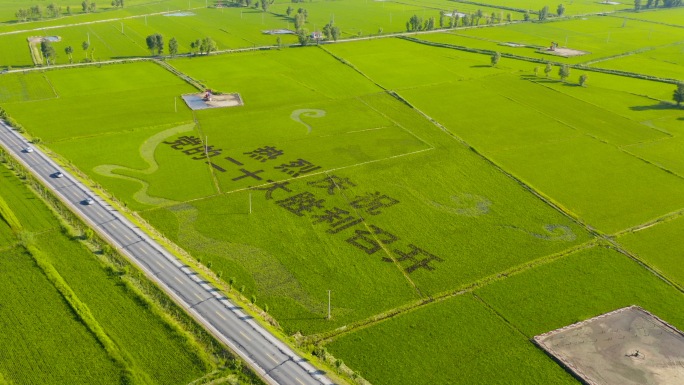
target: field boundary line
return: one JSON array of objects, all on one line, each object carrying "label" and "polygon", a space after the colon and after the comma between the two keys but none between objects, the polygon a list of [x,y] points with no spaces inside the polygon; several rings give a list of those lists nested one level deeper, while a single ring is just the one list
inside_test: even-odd
[{"label": "field boundary line", "polygon": [[545,255],[540,257],[492,274],[481,278],[475,281],[463,284],[457,288],[415,301],[386,311],[327,332],[306,336],[306,341],[313,344],[320,343],[326,344],[334,341],[337,337],[370,327],[387,320],[436,303],[458,296],[470,293],[478,289],[486,286],[490,284],[527,271],[534,268],[554,262],[560,259],[584,250],[590,249],[594,247],[598,247],[601,242],[599,238],[593,238],[587,241],[556,253]]},{"label": "field boundary line", "polygon": [[680,292],[684,294],[684,287],[683,287],[671,280],[657,269],[651,266],[638,257],[638,254],[632,252],[626,249],[622,246],[614,239],[607,236],[602,237],[609,243],[611,248],[627,257],[632,260],[646,270],[670,286],[674,288]]},{"label": "field boundary line", "polygon": [[210,158],[208,154],[208,136],[205,135],[201,128],[201,124],[197,118],[194,109],[192,112],[195,125],[194,129],[197,130],[198,134],[200,135],[200,139],[203,144],[205,150],[204,155],[206,156],[209,174],[211,178],[215,188],[216,193],[210,196],[221,195],[221,190],[219,182],[214,172],[214,168]]},{"label": "field boundary line", "polygon": [[[682,25],[673,24],[657,21],[645,19],[641,19],[627,16],[621,16],[616,14],[612,14],[607,16],[624,19],[655,24],[678,28],[684,28],[684,26]],[[664,8],[653,8],[651,9],[640,9],[639,13],[647,12],[651,12],[664,11]]]},{"label": "field boundary line", "polygon": [[625,229],[624,229],[610,235],[614,237],[619,237],[626,234],[631,233],[635,233],[657,225],[662,223],[666,223],[670,221],[675,220],[683,215],[684,215],[684,209],[680,209],[666,214],[644,223]]},{"label": "field boundary line", "polygon": [[[203,91],[207,89],[205,85],[186,74],[177,69],[167,62],[163,60],[155,59],[151,59],[152,61],[173,74],[179,77],[186,82],[199,90],[199,91]],[[193,117],[196,123],[198,121],[194,115],[194,110],[193,112]]]},{"label": "field boundary line", "polygon": [[495,308],[478,295],[473,291],[471,294],[476,300],[482,304],[485,308],[499,319],[512,330],[523,337],[528,340],[532,340],[532,337],[528,336],[512,323],[501,313]]},{"label": "field boundary line", "polygon": [[[362,98],[358,97],[356,98],[372,110],[384,117],[406,132],[408,133],[421,142],[425,144],[434,149],[436,147],[430,143],[423,139],[413,132],[392,118],[368,103],[367,101]],[[387,90],[383,93],[392,96]]]},{"label": "field boundary line", "polygon": [[577,63],[578,64],[589,66],[598,63],[632,55],[636,55],[655,50],[684,44],[682,41],[676,42],[658,46],[644,47],[636,50],[624,52],[616,55],[599,58],[585,62]]}]

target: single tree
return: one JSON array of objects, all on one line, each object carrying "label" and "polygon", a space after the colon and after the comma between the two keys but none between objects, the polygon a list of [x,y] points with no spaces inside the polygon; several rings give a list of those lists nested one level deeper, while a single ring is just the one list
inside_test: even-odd
[{"label": "single tree", "polygon": [[336,359],[335,362],[335,366],[338,373],[339,373],[341,368],[343,364],[343,361],[340,359]]},{"label": "single tree", "polygon": [[301,46],[305,46],[308,45],[311,41],[311,37],[306,29],[298,29],[296,33],[298,40],[298,41]]},{"label": "single tree", "polygon": [[292,13],[294,10],[295,9],[290,6],[289,5],[286,11],[286,15],[289,17],[290,17]]},{"label": "single tree", "polygon": [[558,5],[557,10],[557,14],[559,17],[563,16],[564,12],[565,12],[565,8],[563,4],[562,3]]},{"label": "single tree", "polygon": [[160,33],[156,33],[146,37],[146,42],[147,46],[151,53],[151,55],[154,55],[156,50],[157,55],[160,55],[163,51],[164,45],[163,41],[163,37]]},{"label": "single tree", "polygon": [[282,44],[282,41],[280,36],[277,36],[276,41],[276,46],[279,48],[281,48]]},{"label": "single tree", "polygon": [[478,25],[479,25],[480,20],[484,15],[482,10],[480,9],[478,9],[475,14],[476,20],[475,24]]},{"label": "single tree", "polygon": [[39,19],[43,17],[43,12],[41,7],[39,6],[41,5],[31,6],[29,11],[31,19]]},{"label": "single tree", "polygon": [[190,43],[190,46],[193,54],[197,54],[199,50],[201,44],[201,40],[199,39],[196,40]]},{"label": "single tree", "polygon": [[646,8],[650,8],[649,9],[653,6],[654,0],[647,0],[646,7]]},{"label": "single tree", "polygon": [[61,6],[59,6],[53,3],[51,3],[47,6],[47,10],[50,16],[53,17],[57,17],[60,15],[61,11]]},{"label": "single tree", "polygon": [[552,72],[553,68],[551,64],[552,63],[547,63],[544,70],[546,78],[547,77],[548,77],[551,72]]},{"label": "single tree", "polygon": [[415,14],[408,20],[407,25],[407,31],[411,32],[414,31],[418,31],[422,30],[423,25],[423,21],[422,18]]},{"label": "single tree", "polygon": [[434,30],[435,24],[435,19],[434,17],[430,17],[429,19],[425,21],[424,30],[428,31],[430,30]]},{"label": "single tree", "polygon": [[295,29],[298,30],[302,28],[306,22],[306,18],[303,13],[297,13],[295,16],[294,21]]},{"label": "single tree", "polygon": [[565,82],[565,80],[568,76],[569,78],[570,70],[570,69],[568,65],[566,64],[564,64],[559,67],[559,71],[558,73],[561,80],[561,81]]},{"label": "single tree", "polygon": [[471,16],[467,14],[465,14],[462,18],[462,24],[463,26],[467,26],[471,24]]},{"label": "single tree", "polygon": [[66,47],[65,48],[65,53],[68,55],[70,63],[73,63],[73,58],[72,56],[73,52],[73,48],[72,46],[68,46]]},{"label": "single tree", "polygon": [[20,9],[15,13],[15,17],[16,17],[18,21],[22,21],[23,22],[27,21],[29,17],[29,13],[28,10],[24,9]]},{"label": "single tree", "polygon": [[509,11],[509,13],[507,13],[506,18],[507,22],[511,22],[512,20],[512,15]]},{"label": "single tree", "polygon": [[54,64],[54,59],[56,54],[55,50],[50,41],[44,40],[41,43],[41,51],[43,55],[43,56],[46,60],[48,65],[53,64]]},{"label": "single tree", "polygon": [[530,17],[530,13],[528,9],[524,14],[524,21],[529,21],[531,16]]},{"label": "single tree", "polygon": [[681,106],[681,103],[684,102],[684,83],[679,83],[678,82],[677,87],[674,91],[673,95],[673,99],[677,104],[677,106]]},{"label": "single tree", "polygon": [[71,6],[67,6],[66,9],[66,13],[69,15],[73,14],[72,13]]},{"label": "single tree", "polygon": [[637,13],[641,8],[641,0],[634,0],[634,9]]},{"label": "single tree", "polygon": [[588,78],[588,75],[584,74],[582,74],[579,78],[579,85],[583,87],[585,87],[586,82]]},{"label": "single tree", "polygon": [[538,66],[534,67],[534,71],[535,77],[538,77],[538,75],[540,68],[541,67]]},{"label": "single tree", "polygon": [[178,51],[178,43],[176,38],[175,37],[170,39],[168,44],[169,54],[172,56],[176,55]]},{"label": "single tree", "polygon": [[81,4],[83,12],[86,13],[88,13],[90,9],[89,4],[87,0],[84,0]]},{"label": "single tree", "polygon": [[[331,38],[332,36],[333,41],[337,41],[340,36],[341,32],[340,28],[336,26],[333,26],[331,30]],[[378,34],[381,34],[383,32],[382,28],[380,28],[378,32]]]},{"label": "single tree", "polygon": [[87,51],[90,46],[90,43],[87,41],[83,41],[81,45],[85,53],[86,61],[89,53]]},{"label": "single tree", "polygon": [[538,19],[541,21],[546,20],[548,16],[549,8],[548,6],[544,6],[539,12]]},{"label": "single tree", "polygon": [[439,22],[439,26],[440,28],[444,28],[446,24],[446,14],[444,11],[440,11]]},{"label": "single tree", "polygon": [[498,63],[501,57],[501,55],[499,52],[495,52],[491,57],[491,64],[492,66],[496,66]]}]

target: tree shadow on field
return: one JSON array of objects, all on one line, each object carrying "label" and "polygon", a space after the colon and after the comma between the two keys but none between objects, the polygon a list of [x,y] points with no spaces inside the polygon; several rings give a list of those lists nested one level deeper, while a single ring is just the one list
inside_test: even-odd
[{"label": "tree shadow on field", "polygon": [[636,111],[660,110],[679,109],[675,104],[661,101],[661,102],[652,105],[642,106],[633,106],[629,107],[631,110]]},{"label": "tree shadow on field", "polygon": [[490,65],[474,65],[470,66],[470,68],[492,68],[492,66]]}]

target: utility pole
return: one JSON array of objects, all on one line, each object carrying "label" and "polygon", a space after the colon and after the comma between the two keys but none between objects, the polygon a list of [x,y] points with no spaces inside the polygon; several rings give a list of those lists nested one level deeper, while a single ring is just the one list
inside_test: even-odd
[{"label": "utility pole", "polygon": [[121,33],[124,34],[124,25],[122,21],[121,26]]},{"label": "utility pole", "polygon": [[328,314],[327,319],[330,320],[331,318],[331,290],[328,290]]},{"label": "utility pole", "polygon": [[177,112],[177,97],[174,97],[174,107],[176,114]]},{"label": "utility pole", "polygon": [[252,195],[250,191],[249,196],[249,214],[253,213],[252,212]]},{"label": "utility pole", "polygon": [[89,31],[88,33],[87,31],[87,40],[89,46],[90,44]]}]

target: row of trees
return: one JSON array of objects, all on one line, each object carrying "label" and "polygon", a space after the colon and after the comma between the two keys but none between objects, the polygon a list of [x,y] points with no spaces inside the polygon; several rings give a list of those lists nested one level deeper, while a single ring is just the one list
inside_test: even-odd
[{"label": "row of trees", "polygon": [[[682,6],[682,0],[663,0],[663,7],[668,8]],[[645,7],[646,9],[657,8],[660,6],[660,0],[647,0]],[[637,11],[641,10],[643,4],[642,0],[634,0],[634,10]]]},{"label": "row of trees", "polygon": [[[208,54],[217,50],[218,48],[216,43],[211,37],[207,37],[190,42],[190,46],[193,54]],[[164,50],[164,37],[160,34],[156,33],[146,37],[146,44],[152,55],[161,55]],[[168,43],[169,55],[177,55],[179,46],[176,38],[171,38]]]},{"label": "row of trees", "polygon": [[[62,8],[58,5],[52,3],[47,6],[45,12],[40,5],[32,6],[28,8],[21,8],[14,14],[18,21],[24,21],[40,19],[44,17],[58,17],[61,13]],[[69,10],[70,13],[70,7]]]},{"label": "row of trees", "polygon": [[[21,8],[15,12],[15,16],[18,21],[23,22],[31,20],[36,20],[48,17],[54,18],[59,17],[62,13],[62,6],[52,3],[48,4],[45,9],[45,10],[39,5],[32,6],[28,8]],[[97,10],[97,6],[95,2],[89,2],[85,0],[81,3],[82,11],[85,13],[95,12]],[[114,7],[124,7],[124,0],[113,0],[111,4]],[[71,16],[72,12],[71,6],[66,6],[66,14]]]},{"label": "row of trees", "polygon": [[[450,13],[444,11],[440,11],[439,20],[439,28],[452,28],[462,26],[472,26],[479,25],[484,18],[486,25],[500,23],[505,21],[512,22],[512,15],[509,11],[504,18],[503,13],[499,13],[493,12],[489,15],[485,15],[480,8],[475,13],[463,14],[455,10]],[[435,18],[431,17],[426,20],[414,14],[406,24],[406,30],[410,32],[417,31],[427,31],[435,29]]]},{"label": "row of trees", "polygon": [[95,2],[88,2],[87,0],[83,0],[83,1],[81,4],[82,9],[84,13],[87,13],[94,12],[97,10],[97,6]]},{"label": "row of trees", "polygon": [[[547,20],[550,16],[551,17],[555,15],[550,14],[549,10],[549,6],[544,6],[538,13],[538,19],[541,21]],[[557,7],[555,16],[559,17],[563,16],[565,12],[565,7],[563,4],[559,4]],[[529,21],[530,17],[529,12],[526,12],[524,19]]]}]

